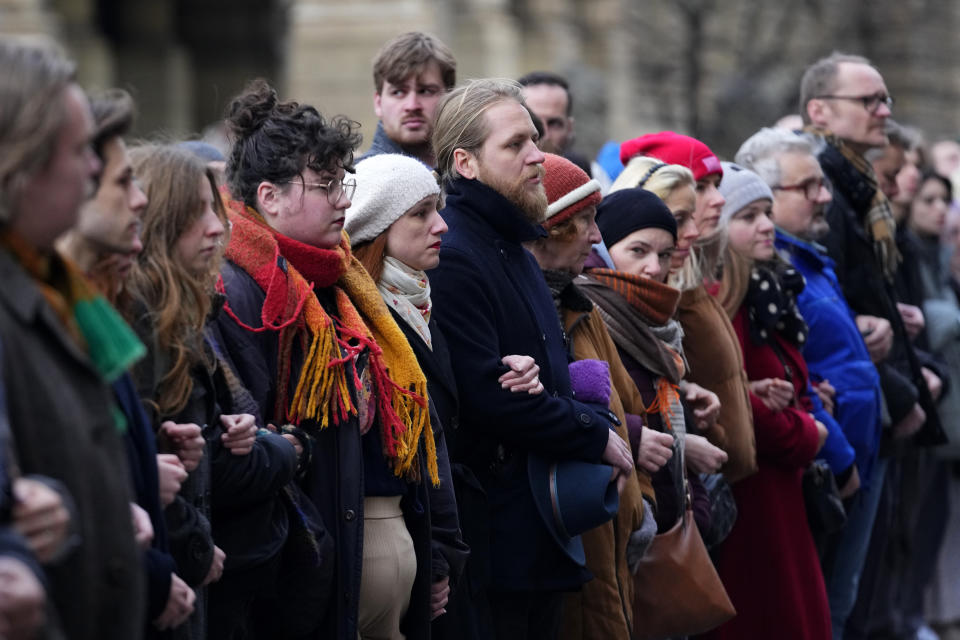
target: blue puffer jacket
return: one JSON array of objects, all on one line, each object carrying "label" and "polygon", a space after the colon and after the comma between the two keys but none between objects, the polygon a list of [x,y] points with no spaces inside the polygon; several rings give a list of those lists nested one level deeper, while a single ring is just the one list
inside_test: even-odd
[{"label": "blue puffer jacket", "polygon": [[881,392],[879,376],[855,323],[853,314],[843,295],[833,268],[833,262],[819,246],[806,242],[777,229],[776,245],[806,279],[806,287],[798,298],[798,307],[810,329],[808,339],[803,351],[812,379],[829,381],[836,390],[835,419],[843,433],[832,432],[820,454],[837,474],[844,471],[855,459],[864,488],[878,453],[881,431]]}]

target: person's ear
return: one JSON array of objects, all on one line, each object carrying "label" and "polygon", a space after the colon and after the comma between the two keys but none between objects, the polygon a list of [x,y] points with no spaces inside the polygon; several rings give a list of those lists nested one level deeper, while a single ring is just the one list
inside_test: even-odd
[{"label": "person's ear", "polygon": [[479,176],[477,156],[473,153],[461,148],[454,149],[454,169],[463,177],[469,179],[475,179]]},{"label": "person's ear", "polygon": [[380,91],[375,91],[373,98],[373,101],[375,114],[378,118],[378,119],[382,118],[381,96]]},{"label": "person's ear", "polygon": [[818,126],[824,126],[827,120],[828,112],[830,108],[829,104],[823,100],[815,98],[809,100],[806,106],[807,115],[811,123]]},{"label": "person's ear", "polygon": [[258,211],[268,219],[278,216],[280,212],[280,187],[272,182],[264,181],[258,185],[256,192],[257,207]]}]

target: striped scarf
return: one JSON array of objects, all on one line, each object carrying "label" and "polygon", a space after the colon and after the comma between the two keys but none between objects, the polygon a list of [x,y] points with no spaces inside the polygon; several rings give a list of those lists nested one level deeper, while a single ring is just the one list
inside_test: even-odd
[{"label": "striped scarf", "polygon": [[[383,450],[396,476],[419,482],[422,474],[416,457],[421,436],[426,445],[427,471],[435,487],[439,482],[435,444],[429,422],[426,381],[413,352],[379,294],[376,286],[351,251],[345,234],[337,247],[329,250],[308,246],[274,232],[257,212],[224,194],[233,228],[225,256],[249,274],[265,292],[260,328],[246,325],[231,311],[228,300],[223,309],[241,326],[251,332],[275,331],[278,335],[277,398],[273,413],[298,426],[304,421],[314,422],[316,430],[338,425],[359,414],[346,377],[352,375],[354,389],[361,385],[352,362],[363,349],[369,350],[369,369],[383,441]],[[305,355],[291,399],[287,393],[292,374],[291,356],[295,339]],[[331,288],[338,317],[328,316],[313,289]],[[286,270],[280,267],[284,258],[288,264]]]}]

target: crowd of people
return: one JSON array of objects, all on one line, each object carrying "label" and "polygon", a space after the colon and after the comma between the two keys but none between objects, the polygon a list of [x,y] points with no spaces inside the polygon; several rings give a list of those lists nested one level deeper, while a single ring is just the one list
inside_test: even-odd
[{"label": "crowd of people", "polygon": [[594,162],[573,153],[572,95],[563,77],[547,72],[457,84],[455,56],[428,33],[406,33],[384,44],[372,63],[377,129],[365,154],[356,122],[280,96],[265,80],[253,80],[226,108],[227,149],[201,140],[129,142],[136,105],[123,89],[88,94],[77,84],[74,63],[47,39],[0,37],[0,637],[99,640],[143,638],[438,639],[924,639],[960,637],[960,585],[953,548],[960,538],[960,210],[952,201],[960,146],[947,141],[928,150],[918,132],[891,120],[893,103],[879,70],[861,56],[835,53],[812,64],[800,80],[800,118],[758,130],[725,162],[702,141],[666,130],[607,145]]}]

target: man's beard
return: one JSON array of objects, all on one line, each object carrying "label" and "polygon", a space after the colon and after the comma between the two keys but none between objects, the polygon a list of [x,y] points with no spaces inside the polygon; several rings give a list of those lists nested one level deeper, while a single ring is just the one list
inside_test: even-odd
[{"label": "man's beard", "polygon": [[542,165],[537,165],[537,175],[541,180],[535,191],[531,192],[526,185],[526,180],[534,176],[526,174],[514,183],[487,174],[481,164],[478,174],[479,181],[492,188],[506,198],[520,210],[526,220],[532,224],[540,224],[545,220],[548,201],[542,182],[545,172]]},{"label": "man's beard", "polygon": [[827,235],[831,229],[825,216],[825,212],[815,213],[807,234],[809,240],[818,241]]}]

